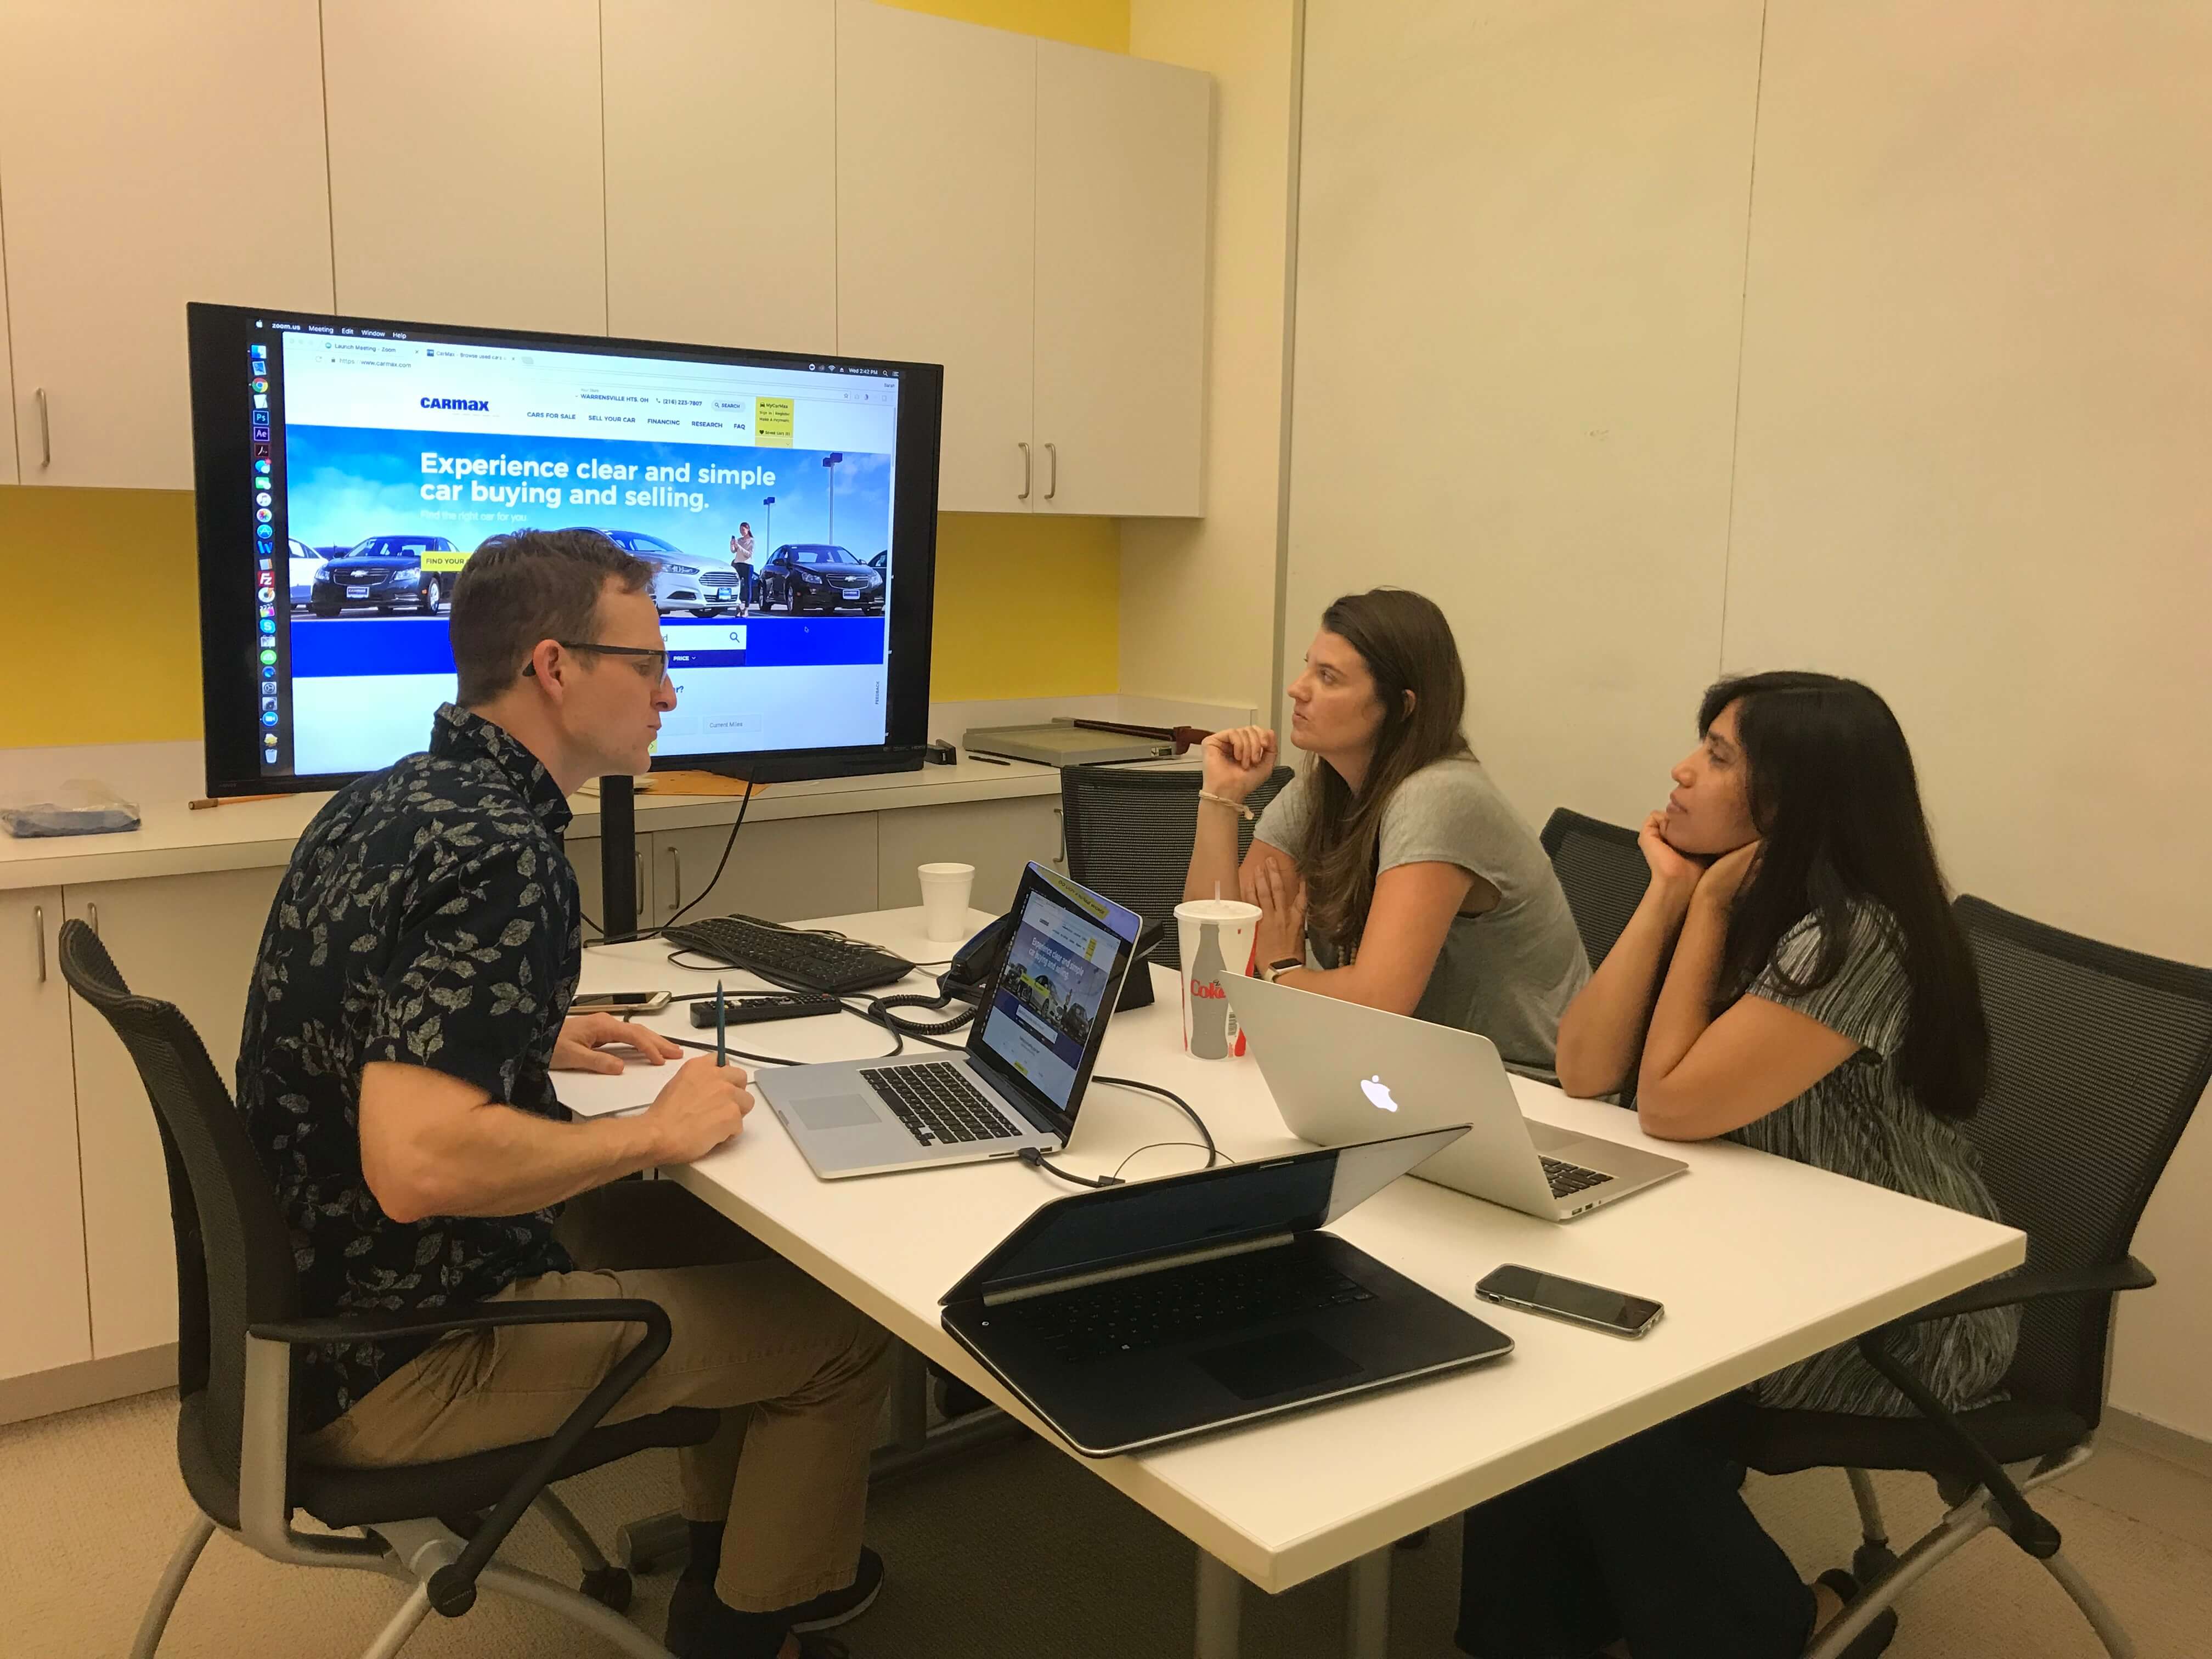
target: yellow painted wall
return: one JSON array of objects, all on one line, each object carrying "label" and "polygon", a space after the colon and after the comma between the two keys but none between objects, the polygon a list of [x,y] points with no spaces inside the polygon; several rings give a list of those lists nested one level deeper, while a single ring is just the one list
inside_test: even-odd
[{"label": "yellow painted wall", "polygon": [[884,0],[884,3],[951,19],[1010,30],[1098,49],[1125,52],[1130,49],[1131,0]]},{"label": "yellow painted wall", "polygon": [[[12,607],[8,620],[15,694],[0,700],[0,747],[195,739],[201,734],[193,498],[187,493],[0,488],[0,569]],[[933,696],[943,702],[1113,692],[1118,678],[1119,555],[1113,520],[949,514],[939,520],[937,619],[933,641]],[[1127,50],[1129,0],[891,0],[907,9],[1106,50]]]},{"label": "yellow painted wall", "polygon": [[202,734],[193,496],[187,492],[0,487],[0,564],[8,595],[11,693],[0,700],[0,746],[185,740]]}]

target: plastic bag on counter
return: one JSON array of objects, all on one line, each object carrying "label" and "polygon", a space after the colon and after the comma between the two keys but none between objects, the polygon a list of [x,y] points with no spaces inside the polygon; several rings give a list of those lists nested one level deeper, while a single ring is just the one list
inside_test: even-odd
[{"label": "plastic bag on counter", "polygon": [[125,832],[138,830],[141,817],[136,804],[123,799],[106,785],[94,780],[69,780],[56,791],[53,800],[0,800],[0,826],[17,838],[30,838]]}]

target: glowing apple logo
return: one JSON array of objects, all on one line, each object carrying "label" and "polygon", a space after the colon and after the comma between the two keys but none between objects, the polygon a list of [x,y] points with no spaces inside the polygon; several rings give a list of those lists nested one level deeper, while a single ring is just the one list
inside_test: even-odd
[{"label": "glowing apple logo", "polygon": [[1370,1104],[1382,1110],[1395,1112],[1399,1109],[1389,1085],[1382,1083],[1378,1074],[1373,1078],[1362,1081],[1359,1086]]}]

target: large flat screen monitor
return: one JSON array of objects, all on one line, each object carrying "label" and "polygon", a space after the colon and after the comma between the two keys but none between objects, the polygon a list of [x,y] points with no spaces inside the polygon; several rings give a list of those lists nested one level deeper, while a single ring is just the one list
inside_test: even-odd
[{"label": "large flat screen monitor", "polygon": [[210,795],[331,788],[426,745],[434,708],[455,692],[447,621],[456,578],[483,540],[521,527],[594,526],[650,563],[679,704],[664,720],[653,765],[788,777],[913,768],[926,745],[941,383],[938,366],[198,306],[189,307],[208,784]]}]

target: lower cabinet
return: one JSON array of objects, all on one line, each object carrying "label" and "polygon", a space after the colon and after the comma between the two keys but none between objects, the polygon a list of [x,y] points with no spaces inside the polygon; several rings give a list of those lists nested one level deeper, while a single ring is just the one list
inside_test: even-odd
[{"label": "lower cabinet", "polygon": [[654,921],[665,921],[689,905],[690,919],[739,913],[774,922],[870,912],[883,907],[878,891],[878,845],[881,825],[924,809],[902,808],[893,811],[747,822],[733,843],[725,826],[655,831],[651,838]]},{"label": "lower cabinet", "polygon": [[[173,1342],[177,1334],[173,1243],[165,1165],[149,1101],[132,1061],[103,1018],[73,997],[70,1021],[93,1358],[106,1358]],[[194,1026],[217,1071],[228,1084],[234,1072],[246,994],[265,920],[283,871],[270,867],[70,886],[65,892],[68,915],[93,926],[132,991],[176,1004]]]},{"label": "lower cabinet", "polygon": [[971,907],[997,915],[1010,909],[1023,872],[1031,860],[1065,867],[1060,801],[1050,796],[1011,800],[914,808],[883,815],[878,848],[878,902],[881,908],[908,908],[921,904],[918,865],[929,862],[965,862],[975,866]]},{"label": "lower cabinet", "polygon": [[[601,938],[605,914],[602,844],[600,838],[569,836],[565,845],[577,878],[584,939],[587,945]],[[657,918],[651,888],[653,862],[649,855],[651,836],[638,836],[633,852],[633,876],[639,920],[641,925]]]},{"label": "lower cabinet", "polygon": [[64,918],[63,890],[57,887],[0,892],[0,1000],[8,1048],[8,1086],[0,1097],[0,1255],[12,1265],[6,1317],[0,1324],[0,1379],[40,1372],[92,1358],[79,1180],[78,1128],[73,1107],[70,1000],[58,963],[58,934]]}]

